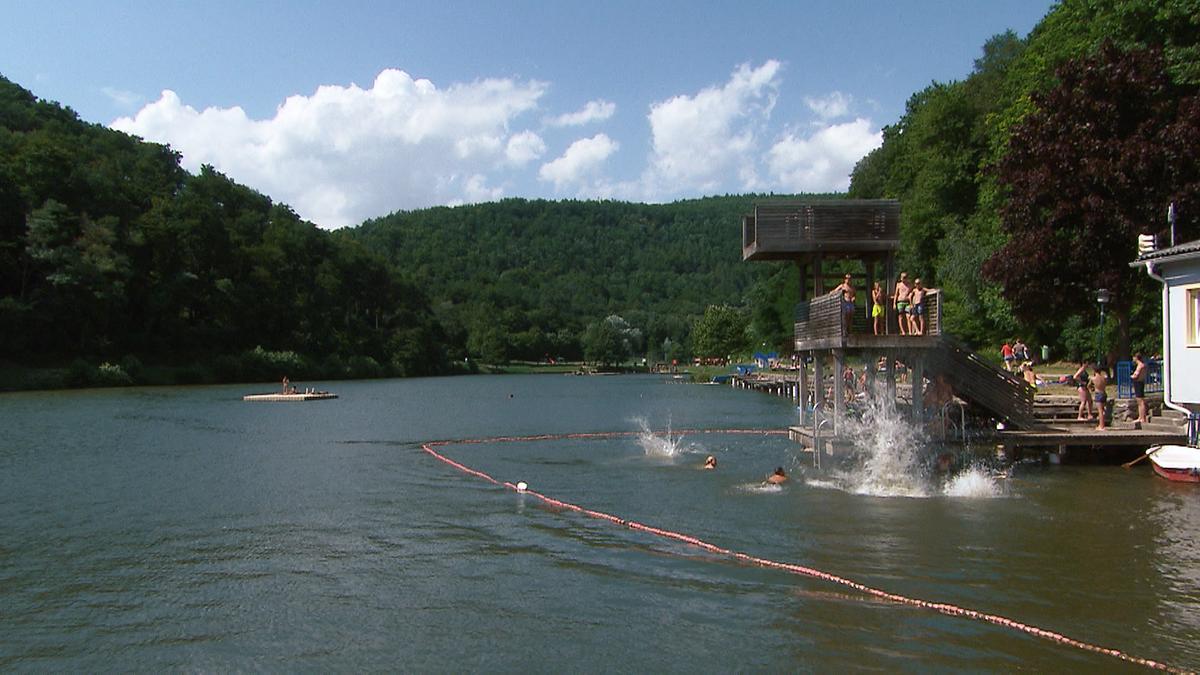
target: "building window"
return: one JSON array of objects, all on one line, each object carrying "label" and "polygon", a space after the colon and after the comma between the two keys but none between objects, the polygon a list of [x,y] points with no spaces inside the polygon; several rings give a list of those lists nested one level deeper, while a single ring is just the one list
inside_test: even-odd
[{"label": "building window", "polygon": [[1200,347],[1200,286],[1184,288],[1185,294],[1185,309],[1184,313],[1186,322],[1185,339],[1188,346]]}]

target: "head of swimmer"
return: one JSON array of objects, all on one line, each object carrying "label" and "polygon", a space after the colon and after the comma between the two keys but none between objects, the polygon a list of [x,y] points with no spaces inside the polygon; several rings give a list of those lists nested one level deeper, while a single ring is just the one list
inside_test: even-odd
[{"label": "head of swimmer", "polygon": [[716,460],[714,456],[710,455],[706,457],[703,468],[710,470],[716,468]]},{"label": "head of swimmer", "polygon": [[773,473],[766,478],[766,483],[771,484],[779,484],[788,480],[786,473],[782,467],[777,467]]}]

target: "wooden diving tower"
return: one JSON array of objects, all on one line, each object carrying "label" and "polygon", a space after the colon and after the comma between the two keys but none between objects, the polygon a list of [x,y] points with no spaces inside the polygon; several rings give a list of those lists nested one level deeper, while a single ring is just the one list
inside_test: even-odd
[{"label": "wooden diving tower", "polygon": [[[833,200],[769,201],[756,204],[753,213],[742,217],[743,261],[792,261],[798,268],[800,301],[795,308],[794,350],[801,356],[798,387],[803,402],[810,390],[814,416],[802,415],[802,425],[813,439],[835,435],[844,410],[843,372],[848,354],[861,355],[869,365],[884,360],[887,397],[895,401],[897,361],[911,370],[913,418],[923,419],[924,381],[940,379],[951,386],[955,396],[1018,429],[1033,425],[1033,390],[1010,373],[994,367],[941,331],[941,294],[933,289],[926,295],[926,331],[922,336],[901,335],[891,299],[899,272],[896,259],[900,244],[900,202],[895,200]],[[848,332],[841,316],[841,295],[829,293],[840,281],[842,269],[850,269],[856,293],[854,316]],[[870,291],[877,280],[885,291],[886,332],[882,335],[873,335]],[[832,417],[826,414],[825,366],[832,360]],[[876,367],[867,367],[868,392],[875,390]],[[805,362],[813,363],[812,385]]]}]

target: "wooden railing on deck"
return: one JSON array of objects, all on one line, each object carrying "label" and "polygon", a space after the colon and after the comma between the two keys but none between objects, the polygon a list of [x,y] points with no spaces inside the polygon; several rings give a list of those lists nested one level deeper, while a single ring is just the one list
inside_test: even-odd
[{"label": "wooden railing on deck", "polygon": [[839,295],[828,294],[810,301],[799,303],[796,307],[795,338],[797,342],[837,338],[844,335],[844,325],[841,314],[841,301]]},{"label": "wooden railing on deck", "polygon": [[[844,329],[841,317],[840,295],[828,294],[810,301],[798,303],[795,308],[795,339],[799,342],[844,337]],[[941,305],[941,292],[931,289],[925,298],[926,322],[924,335],[937,336],[942,334]],[[870,293],[859,293],[851,326],[851,332],[858,336],[873,335],[873,321],[869,316],[870,303],[864,307],[862,299]],[[887,317],[885,324],[888,335],[899,335],[896,314],[890,305],[886,305]]]}]

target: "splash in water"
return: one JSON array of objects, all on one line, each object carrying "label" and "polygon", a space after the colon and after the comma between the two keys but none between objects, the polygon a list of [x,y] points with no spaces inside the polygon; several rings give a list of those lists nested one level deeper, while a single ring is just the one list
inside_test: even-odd
[{"label": "splash in water", "polygon": [[664,435],[660,435],[651,430],[645,418],[637,418],[637,422],[642,430],[637,439],[647,457],[663,459],[674,459],[684,452],[689,451],[690,447],[683,445],[683,435],[673,436],[670,421],[668,421],[667,429]]},{"label": "splash in water", "polygon": [[781,494],[784,489],[782,485],[765,483],[746,483],[735,486],[734,489],[741,492],[760,494]]},{"label": "splash in water", "polygon": [[1005,496],[1006,492],[1001,484],[992,473],[982,467],[972,466],[946,480],[942,488],[943,494],[950,497],[973,498],[993,498]]},{"label": "splash in water", "polygon": [[883,497],[925,498],[942,495],[960,497],[986,498],[1000,496],[1004,493],[993,476],[980,467],[970,467],[941,482],[936,479],[930,459],[934,452],[924,431],[887,403],[885,395],[877,395],[863,406],[861,418],[846,417],[842,423],[842,435],[849,437],[855,451],[849,468],[831,471],[827,478],[807,481],[814,487],[831,487],[855,494]]},{"label": "splash in water", "polygon": [[848,417],[843,420],[843,434],[849,437],[856,451],[856,465],[836,478],[843,488],[852,493],[875,496],[928,497],[934,492],[928,472],[921,463],[922,451],[929,440],[920,428],[907,422],[893,406],[884,404],[885,396],[876,396],[864,406],[860,420]]}]

